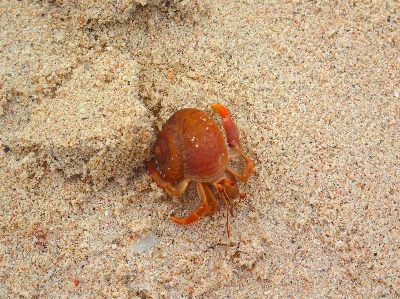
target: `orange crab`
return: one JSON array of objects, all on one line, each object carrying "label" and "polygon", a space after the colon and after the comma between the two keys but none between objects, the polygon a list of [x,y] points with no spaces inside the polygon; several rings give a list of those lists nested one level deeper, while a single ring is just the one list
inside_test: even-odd
[{"label": "orange crab", "polygon": [[[200,205],[188,215],[182,218],[171,216],[172,221],[181,224],[189,224],[207,214],[213,215],[217,209],[217,202],[208,185],[212,184],[219,194],[220,200],[224,202],[227,209],[227,232],[229,237],[228,218],[228,210],[232,214],[233,199],[237,198],[239,194],[239,189],[236,178],[244,182],[248,180],[253,168],[253,163],[250,158],[243,153],[243,148],[239,139],[239,133],[237,127],[233,121],[227,108],[220,104],[215,103],[210,106],[220,115],[225,132],[229,149],[226,145],[222,133],[217,124],[209,114],[203,111],[193,108],[182,109],[173,114],[163,126],[154,147],[155,160],[158,167],[158,172],[153,161],[148,161],[147,165],[154,182],[172,196],[179,196],[184,192],[190,181],[195,181],[197,191],[201,201]],[[242,156],[246,163],[245,167],[239,172],[228,166],[229,158]]]}]

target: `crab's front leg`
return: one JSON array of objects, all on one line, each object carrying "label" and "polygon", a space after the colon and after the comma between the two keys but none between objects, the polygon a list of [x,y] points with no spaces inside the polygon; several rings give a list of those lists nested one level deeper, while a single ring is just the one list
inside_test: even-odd
[{"label": "crab's front leg", "polygon": [[181,224],[189,224],[194,222],[204,215],[209,214],[214,214],[217,208],[217,204],[216,200],[214,196],[208,187],[208,183],[196,182],[196,188],[201,201],[200,205],[188,215],[182,218],[178,218],[173,216],[169,217],[175,222]]},{"label": "crab's front leg", "polygon": [[231,174],[235,176],[242,181],[247,181],[252,171],[254,165],[250,158],[243,153],[242,145],[239,139],[239,133],[238,129],[236,125],[231,118],[230,114],[227,108],[222,105],[214,102],[211,106],[214,110],[216,110],[222,119],[222,124],[226,133],[227,141],[228,145],[238,153],[245,160],[246,164],[245,168],[238,172],[229,167],[227,169]]},{"label": "crab's front leg", "polygon": [[189,183],[189,179],[184,179],[178,183],[174,184],[165,180],[164,179],[155,168],[153,162],[148,160],[147,165],[147,166],[151,174],[153,180],[158,186],[162,188],[169,194],[173,196],[178,196],[182,194],[185,190]]},{"label": "crab's front leg", "polygon": [[230,114],[226,107],[222,105],[217,103],[214,103],[210,106],[218,113],[222,119],[222,124],[226,133],[227,140],[228,146],[233,147],[238,146],[241,151],[242,147],[239,140],[239,133],[238,129],[236,125],[231,118]]}]

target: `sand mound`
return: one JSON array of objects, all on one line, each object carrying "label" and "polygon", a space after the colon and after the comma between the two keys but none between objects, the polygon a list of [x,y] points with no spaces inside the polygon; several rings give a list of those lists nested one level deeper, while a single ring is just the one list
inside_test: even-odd
[{"label": "sand mound", "polygon": [[136,75],[139,67],[135,61],[126,55],[115,53],[110,51],[104,53],[95,61],[86,63],[75,70],[70,81],[57,90],[55,99],[47,99],[38,105],[32,115],[32,119],[19,136],[19,145],[31,153],[27,156],[34,159],[40,164],[46,162],[52,171],[57,169],[61,170],[68,176],[78,175],[92,180],[99,189],[111,176],[122,181],[150,155],[150,140],[153,133],[146,108],[137,100],[138,87]]}]

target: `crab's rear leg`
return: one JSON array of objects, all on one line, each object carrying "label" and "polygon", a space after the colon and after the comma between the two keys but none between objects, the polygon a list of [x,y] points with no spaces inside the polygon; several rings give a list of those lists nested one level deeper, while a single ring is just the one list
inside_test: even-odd
[{"label": "crab's rear leg", "polygon": [[[250,158],[243,153],[243,149],[239,138],[239,134],[238,129],[236,125],[231,118],[230,114],[227,108],[222,105],[217,103],[212,103],[211,107],[216,110],[222,119],[222,124],[226,133],[227,141],[228,145],[241,156],[242,156],[246,163],[246,166],[239,172],[229,167],[227,169],[229,172],[240,180],[246,182],[251,174],[254,165]],[[236,156],[235,154],[231,156]]]},{"label": "crab's rear leg", "polygon": [[207,214],[215,214],[217,207],[217,203],[215,197],[209,189],[206,183],[196,182],[196,188],[201,201],[201,203],[196,209],[186,216],[182,218],[178,218],[173,216],[169,217],[175,222],[181,224],[188,224],[192,223],[197,220],[201,217]]}]

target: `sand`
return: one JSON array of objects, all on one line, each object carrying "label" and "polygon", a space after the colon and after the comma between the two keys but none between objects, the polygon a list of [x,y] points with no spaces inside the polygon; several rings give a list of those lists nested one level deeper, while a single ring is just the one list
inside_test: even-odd
[{"label": "sand", "polygon": [[[230,1],[220,0],[191,1],[0,1],[0,142],[2,146],[0,164],[0,298],[400,298],[400,70],[400,3],[393,1],[338,2],[332,1]],[[207,111],[221,122],[208,104],[218,102],[228,107],[239,129],[245,153],[255,162],[254,172],[247,183],[239,183],[246,199],[238,199],[230,222],[231,237],[226,237],[224,208],[188,226],[177,225],[168,218],[172,214],[182,216],[190,212],[199,202],[193,183],[181,197],[172,197],[154,184],[143,162],[151,158],[153,145],[161,126],[175,111],[184,107],[194,107]],[[231,164],[239,169],[243,164],[235,160]]]}]

